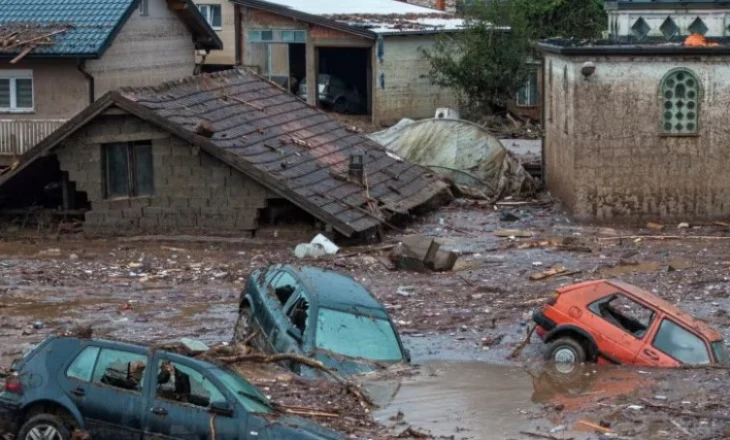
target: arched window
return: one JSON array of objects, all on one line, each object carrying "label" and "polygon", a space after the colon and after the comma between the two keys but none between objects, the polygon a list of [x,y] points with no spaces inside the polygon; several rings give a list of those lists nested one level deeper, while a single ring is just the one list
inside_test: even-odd
[{"label": "arched window", "polygon": [[660,88],[662,108],[661,129],[664,134],[671,135],[687,135],[696,134],[698,130],[698,119],[699,103],[701,92],[701,85],[696,75],[690,70],[683,68],[678,68],[669,71],[662,80]]}]

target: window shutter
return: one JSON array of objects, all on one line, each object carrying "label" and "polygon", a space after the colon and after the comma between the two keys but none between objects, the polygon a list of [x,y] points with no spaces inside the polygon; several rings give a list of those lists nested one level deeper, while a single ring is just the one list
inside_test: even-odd
[{"label": "window shutter", "polygon": [[10,108],[10,79],[6,79],[0,78],[0,108]]},{"label": "window shutter", "polygon": [[33,109],[33,84],[32,79],[21,79],[19,78],[15,80],[16,85],[15,89],[16,95],[16,107],[20,109]]}]

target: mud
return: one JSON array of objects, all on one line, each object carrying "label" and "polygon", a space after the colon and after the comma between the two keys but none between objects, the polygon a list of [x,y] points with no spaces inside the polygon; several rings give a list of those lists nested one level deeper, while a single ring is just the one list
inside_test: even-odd
[{"label": "mud", "polygon": [[[621,235],[657,234],[651,229],[614,230],[573,225],[558,205],[508,209],[518,220],[507,223],[493,207],[459,200],[447,208],[416,220],[404,233],[419,233],[441,238],[446,247],[460,253],[457,271],[440,274],[392,272],[381,262],[382,253],[344,248],[340,255],[314,261],[296,261],[291,252],[296,242],[257,240],[238,244],[137,242],[118,240],[86,240],[76,237],[7,239],[0,244],[0,363],[5,366],[28,346],[55,332],[81,324],[92,325],[96,335],[146,342],[192,337],[211,343],[230,340],[236,317],[238,295],[250,271],[273,262],[307,263],[348,273],[368,287],[386,305],[417,362],[424,365],[417,376],[397,382],[395,394],[387,383],[379,392],[392,402],[382,409],[385,425],[396,424],[388,419],[402,409],[404,422],[457,438],[505,439],[526,437],[507,432],[514,427],[546,432],[584,418],[611,423],[612,430],[630,438],[723,438],[722,424],[717,420],[684,415],[680,412],[730,413],[730,397],[724,391],[730,381],[725,370],[625,371],[633,378],[651,378],[651,383],[594,401],[590,390],[576,398],[592,404],[574,406],[533,400],[534,382],[527,371],[541,366],[542,346],[535,338],[515,363],[505,359],[524,338],[530,311],[539,306],[554,288],[574,282],[613,276],[645,288],[711,323],[727,338],[730,334],[730,261],[725,240],[651,240],[615,239]],[[709,225],[680,229],[668,225],[663,233],[674,235],[730,235],[726,228]],[[557,264],[577,274],[531,282],[528,276]],[[495,237],[495,229],[531,230],[533,238],[512,239]],[[665,412],[641,402],[659,395],[667,398],[653,402],[672,406]],[[441,406],[444,418],[434,426],[439,401],[452,402]],[[572,432],[550,434],[559,438],[579,437]],[[402,234],[388,234],[385,242],[396,242]],[[500,420],[504,430],[491,424],[490,417]],[[574,252],[576,242],[591,251]],[[572,246],[560,246],[568,238]]]}]

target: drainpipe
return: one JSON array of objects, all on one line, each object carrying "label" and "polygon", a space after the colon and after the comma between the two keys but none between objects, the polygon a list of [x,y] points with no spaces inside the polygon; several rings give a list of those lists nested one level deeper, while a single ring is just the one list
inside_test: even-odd
[{"label": "drainpipe", "polygon": [[84,75],[87,80],[88,84],[89,104],[93,104],[95,100],[95,80],[93,76],[85,70],[85,61],[79,60],[77,67],[78,70]]},{"label": "drainpipe", "polygon": [[447,10],[446,9],[446,0],[436,0],[436,9],[443,11]]},{"label": "drainpipe", "polygon": [[[543,188],[546,188],[546,174],[545,145],[547,122],[547,109],[546,96],[548,96],[548,92],[546,88],[546,78],[548,74],[547,69],[549,65],[543,52],[542,57],[542,66],[541,89],[539,96],[539,101],[541,108],[541,123],[542,127],[541,146],[541,181]],[[551,95],[550,99],[552,99]]]}]

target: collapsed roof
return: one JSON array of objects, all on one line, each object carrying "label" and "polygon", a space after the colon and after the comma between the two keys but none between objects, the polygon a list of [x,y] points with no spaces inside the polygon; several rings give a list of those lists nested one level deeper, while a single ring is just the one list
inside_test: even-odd
[{"label": "collapsed roof", "polygon": [[[395,214],[403,214],[441,195],[448,195],[448,186],[430,170],[399,158],[374,141],[360,134],[272,83],[248,71],[230,70],[224,72],[190,77],[153,87],[129,88],[107,93],[22,156],[17,167],[0,178],[0,187],[106,109],[116,107],[147,121],[191,143],[233,167],[347,236],[383,225]],[[350,177],[350,164],[354,157],[356,163],[362,162],[363,173],[360,179]],[[201,125],[206,127],[206,133],[199,134]]]}]

